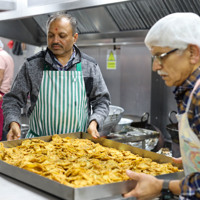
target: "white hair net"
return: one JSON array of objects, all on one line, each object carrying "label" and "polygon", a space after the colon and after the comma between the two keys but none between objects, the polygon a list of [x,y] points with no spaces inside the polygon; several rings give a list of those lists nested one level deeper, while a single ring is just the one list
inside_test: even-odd
[{"label": "white hair net", "polygon": [[0,39],[0,48],[3,48],[4,46],[4,45]]},{"label": "white hair net", "polygon": [[147,34],[145,40],[145,44],[150,50],[152,46],[155,46],[166,47],[183,49],[187,48],[187,44],[192,44],[196,45],[200,47],[200,18],[197,14],[191,13],[174,13],[166,16],[157,21],[151,28]]}]

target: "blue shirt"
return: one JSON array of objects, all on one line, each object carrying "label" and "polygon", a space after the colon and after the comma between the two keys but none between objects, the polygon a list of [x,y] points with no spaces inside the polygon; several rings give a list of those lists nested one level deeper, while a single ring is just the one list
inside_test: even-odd
[{"label": "blue shirt", "polygon": [[69,60],[66,64],[66,65],[63,66],[54,55],[50,50],[50,52],[51,58],[52,56],[53,61],[56,66],[58,71],[67,71],[72,65],[73,59],[75,58],[76,52],[74,46],[73,48],[73,52]]}]

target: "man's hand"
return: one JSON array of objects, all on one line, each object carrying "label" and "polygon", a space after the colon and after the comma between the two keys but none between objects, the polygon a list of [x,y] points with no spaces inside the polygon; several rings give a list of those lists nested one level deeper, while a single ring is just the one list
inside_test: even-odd
[{"label": "man's hand", "polygon": [[172,158],[173,162],[177,164],[182,164],[182,157],[177,158],[173,157]]},{"label": "man's hand", "polygon": [[0,93],[0,102],[3,98],[3,97]]},{"label": "man's hand", "polygon": [[136,197],[137,199],[138,200],[149,200],[159,196],[161,192],[163,183],[163,180],[160,180],[156,178],[153,176],[142,173],[137,173],[130,170],[127,170],[126,172],[129,177],[134,180],[137,181],[135,188],[128,193],[123,195],[125,196],[123,197]]},{"label": "man's hand", "polygon": [[97,138],[100,137],[100,136],[97,130],[97,125],[98,125],[96,121],[92,120],[94,121],[90,121],[92,122],[90,123],[88,128],[87,131],[93,138]]},{"label": "man's hand", "polygon": [[7,135],[7,139],[8,141],[13,140],[19,139],[21,135],[21,132],[19,124],[15,122],[11,122],[10,127],[10,129]]}]

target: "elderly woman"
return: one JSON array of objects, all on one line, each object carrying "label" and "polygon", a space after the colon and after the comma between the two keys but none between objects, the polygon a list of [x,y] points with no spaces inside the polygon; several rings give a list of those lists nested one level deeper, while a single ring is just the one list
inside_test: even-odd
[{"label": "elderly woman", "polygon": [[200,35],[200,17],[193,13],[173,13],[161,19],[151,27],[145,39],[145,43],[151,52],[153,60],[153,71],[156,71],[162,78],[167,86],[176,86],[174,93],[178,109],[179,132],[180,148],[184,170],[186,177],[182,180],[160,180],[154,177],[144,174],[135,173],[131,171],[127,171],[127,175],[138,182],[135,188],[127,194],[123,195],[126,197],[134,196],[139,200],[150,199],[158,196],[162,193],[163,199],[173,199],[173,195],[179,195],[179,199],[200,199],[200,116]]}]

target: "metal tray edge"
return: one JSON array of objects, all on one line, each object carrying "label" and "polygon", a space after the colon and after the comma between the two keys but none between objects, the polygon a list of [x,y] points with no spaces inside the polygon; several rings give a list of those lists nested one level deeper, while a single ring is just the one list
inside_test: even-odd
[{"label": "metal tray edge", "polygon": [[[68,200],[89,200],[101,198],[111,197],[116,195],[120,195],[129,191],[135,186],[136,182],[132,180],[108,184],[91,186],[87,187],[77,188],[72,188],[62,184],[26,170],[10,165],[0,160],[0,173],[2,173],[23,182],[42,190],[46,192]],[[172,164],[172,159],[166,156],[160,155],[153,152],[148,151],[136,148],[129,145],[124,144],[107,139],[103,138],[93,139],[89,134],[80,132],[81,133],[62,134],[59,136],[63,137],[67,137],[89,139],[95,143],[99,143],[104,146],[110,146],[117,149],[122,150],[127,150],[137,154],[144,157],[155,157],[154,161],[158,160],[164,162],[171,162]],[[158,178],[175,179],[181,179],[184,175],[181,171],[176,173],[157,176]],[[23,139],[16,141],[9,141],[1,142],[8,148],[13,146],[20,145]],[[38,138],[46,141],[50,141],[53,136],[44,136]],[[51,190],[48,189],[51,188]]]}]

